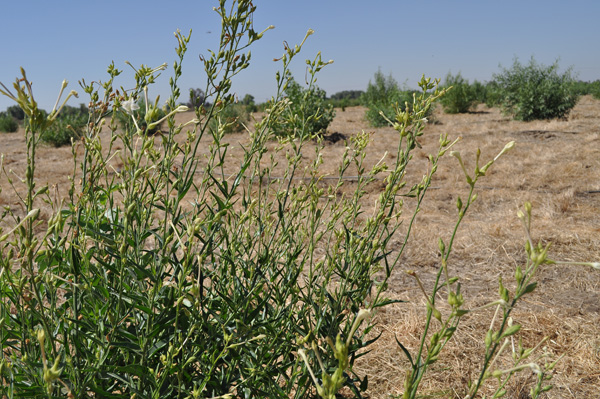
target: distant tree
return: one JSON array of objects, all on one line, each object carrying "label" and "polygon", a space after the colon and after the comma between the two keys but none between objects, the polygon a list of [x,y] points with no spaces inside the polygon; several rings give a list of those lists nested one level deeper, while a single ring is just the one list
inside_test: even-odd
[{"label": "distant tree", "polygon": [[326,102],[326,92],[315,85],[310,87],[306,87],[295,81],[290,73],[287,86],[285,90],[285,95],[291,102],[290,107],[285,111],[289,114],[282,116],[273,123],[272,127],[276,134],[285,137],[297,137],[316,134],[321,135],[326,133],[327,128],[335,116],[335,111],[332,105]]},{"label": "distant tree", "polygon": [[352,100],[360,99],[360,98],[364,93],[364,91],[360,90],[346,90],[344,91],[338,92],[330,96],[330,99],[335,100],[341,100],[345,99]]},{"label": "distant tree", "polygon": [[257,111],[257,107],[255,103],[255,97],[249,94],[246,94],[243,98],[240,103],[246,108],[247,112],[255,112]]},{"label": "distant tree", "polygon": [[191,88],[190,91],[190,96],[188,102],[184,105],[186,105],[191,109],[196,109],[201,106],[207,106],[206,98],[205,94],[203,90],[199,88]]},{"label": "distant tree", "polygon": [[532,56],[528,64],[521,64],[516,58],[511,69],[505,69],[500,73],[494,75],[494,80],[498,86],[502,100],[501,105],[505,112],[513,115],[514,119],[526,121],[565,117],[577,102],[579,96],[575,89],[574,82],[570,68],[559,74],[558,62],[548,66],[537,63]]},{"label": "distant tree", "polygon": [[241,101],[241,104],[246,105],[251,105],[255,104],[255,97],[250,94],[246,94]]},{"label": "distant tree", "polygon": [[468,112],[476,101],[474,89],[467,80],[463,78],[460,72],[454,75],[450,71],[446,76],[443,88],[451,88],[440,100],[445,112],[452,114]]},{"label": "distant tree", "polygon": [[[365,115],[370,124],[375,127],[387,126],[389,124],[388,120],[394,120],[396,115],[396,108],[404,109],[407,102],[412,103],[412,92],[408,90],[401,90],[399,85],[392,75],[386,76],[379,69],[374,76],[374,80],[369,82],[366,92],[361,97],[361,102],[368,108]],[[380,114],[383,113],[385,117]]]},{"label": "distant tree", "polygon": [[25,116],[24,112],[18,105],[14,105],[7,108],[6,113],[7,114],[17,120],[20,121],[24,120]]}]

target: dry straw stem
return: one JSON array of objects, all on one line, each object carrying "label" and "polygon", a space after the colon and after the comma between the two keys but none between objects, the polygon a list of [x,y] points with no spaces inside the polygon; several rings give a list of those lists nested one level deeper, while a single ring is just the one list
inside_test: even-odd
[{"label": "dry straw stem", "polygon": [[[597,152],[600,147],[600,101],[584,96],[567,119],[524,123],[510,120],[497,109],[479,106],[474,114],[448,115],[436,110],[434,124],[429,124],[420,142],[423,148],[415,153],[415,170],[423,170],[428,154],[436,148],[440,132],[464,139],[455,147],[464,154],[468,170],[472,170],[467,154],[474,154],[477,147],[482,149],[482,159],[490,159],[507,142],[515,140],[519,145],[492,168],[479,187],[479,196],[459,232],[448,267],[461,277],[467,308],[481,306],[496,296],[498,276],[503,275],[508,283],[515,267],[525,261],[524,236],[515,212],[524,201],[533,202],[533,240],[552,243],[549,254],[552,259],[567,261],[598,261],[600,245],[600,159]],[[552,354],[566,356],[557,364],[553,391],[548,392],[547,398],[594,398],[600,390],[600,341],[597,334],[600,321],[600,276],[590,268],[578,266],[550,265],[540,269],[538,290],[524,300],[513,315],[514,320],[523,325],[524,345],[532,346],[548,335],[547,350]],[[404,371],[408,368],[395,342],[395,334],[410,348],[418,343],[425,305],[415,281],[400,270],[390,281],[390,296],[411,302],[394,305],[379,313],[377,331],[383,331],[382,337],[354,369],[358,374],[370,376],[369,393],[372,398],[387,398],[389,393],[401,394]],[[456,215],[455,205],[458,194],[465,198],[468,188],[455,160],[448,157],[440,165],[431,190],[414,227],[413,246],[408,246],[402,258],[404,269],[415,269],[426,286],[435,275],[438,264],[437,237],[446,238]],[[483,338],[492,314],[474,314],[465,317],[458,332],[423,382],[424,391],[444,397],[459,397],[476,371],[483,348]],[[372,144],[366,162],[376,164],[398,138],[392,128],[370,129],[363,120],[364,108],[356,107],[339,111],[329,131],[349,137],[364,129],[371,133]],[[41,148],[37,151],[38,183],[48,182],[58,197],[66,196],[72,164],[69,148]],[[5,169],[14,171],[11,176],[24,176],[26,164],[21,152],[24,147],[23,134],[0,136]],[[343,140],[325,145],[323,173],[333,175],[338,165],[328,160],[340,159],[345,147]],[[239,158],[248,139],[245,133],[234,133],[226,137],[229,147],[228,157]],[[508,397],[516,398],[533,383],[533,376],[523,374],[511,384]],[[15,206],[17,199],[11,189],[5,189],[0,194],[0,206],[11,206],[22,218],[27,214]],[[366,214],[382,189],[381,183],[369,184],[365,208]],[[193,114],[176,114],[177,123],[184,123],[193,118]],[[107,128],[101,134],[102,145],[107,149],[110,136]],[[0,222],[6,233],[15,225],[9,218]],[[52,212],[45,204],[40,204],[40,220]],[[200,158],[207,152],[208,140],[200,145]],[[313,158],[313,152],[308,149],[302,154],[308,162]],[[422,177],[413,173],[407,177],[416,182]],[[9,187],[3,174],[0,184],[3,188]],[[387,154],[384,161],[391,164],[393,155]],[[392,242],[392,249],[398,250],[400,242]],[[118,157],[114,157],[113,166],[118,170]],[[274,142],[267,145],[272,149],[278,145]]]}]

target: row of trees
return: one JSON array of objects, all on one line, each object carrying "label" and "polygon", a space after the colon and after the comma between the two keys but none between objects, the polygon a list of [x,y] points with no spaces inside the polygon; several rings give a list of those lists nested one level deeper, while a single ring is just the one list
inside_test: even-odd
[{"label": "row of trees", "polygon": [[[484,103],[488,106],[498,106],[517,120],[525,121],[565,117],[574,106],[580,96],[590,94],[600,99],[600,80],[589,82],[575,81],[570,69],[560,74],[558,63],[547,66],[538,63],[532,58],[527,65],[515,60],[511,68],[505,68],[485,84],[476,80],[471,83],[459,73],[455,74],[449,73],[444,79],[442,87],[450,89],[440,101],[446,113],[465,113],[471,111],[478,104]],[[304,87],[289,74],[285,94],[293,104],[291,111],[301,114],[316,111],[317,116],[305,126],[278,125],[280,135],[296,135],[300,129],[307,129],[314,133],[324,133],[335,115],[334,109],[360,105],[367,107],[366,118],[373,127],[387,126],[399,109],[404,110],[407,104],[411,104],[415,91],[405,87],[401,87],[391,74],[386,76],[379,69],[369,83],[366,90],[345,90],[327,97],[325,91],[316,86]],[[82,104],[78,107],[65,107],[54,130],[45,135],[44,140],[56,146],[67,144],[74,138],[78,137],[87,120],[88,109]],[[227,120],[227,132],[240,131],[249,120],[252,112],[269,110],[269,102],[257,104],[253,95],[247,94],[240,100],[227,106],[221,116]],[[17,106],[12,106],[0,114],[0,131],[13,132],[17,130],[19,122],[24,119],[23,111]],[[187,105],[190,109],[209,109],[212,105],[201,88],[190,89]],[[139,119],[143,130],[145,105],[140,101]],[[129,122],[122,114],[119,118],[122,125]]]},{"label": "row of trees", "polygon": [[[448,73],[443,82],[443,87],[451,89],[441,98],[441,103],[446,113],[465,113],[471,111],[475,105],[483,103],[490,107],[497,106],[517,120],[527,121],[565,117],[575,105],[580,96],[590,94],[600,99],[600,80],[592,82],[575,81],[570,68],[560,74],[558,62],[548,66],[540,64],[532,58],[527,64],[522,64],[517,58],[510,68],[503,68],[490,82],[484,83],[476,81],[470,83],[460,73],[454,74]],[[396,107],[403,108],[407,100],[410,104],[413,92],[408,89],[402,89],[391,75],[385,76],[379,70],[375,75],[374,80],[369,83],[366,93],[361,97],[363,104],[368,107],[366,116],[373,126],[384,126],[393,115]]]}]

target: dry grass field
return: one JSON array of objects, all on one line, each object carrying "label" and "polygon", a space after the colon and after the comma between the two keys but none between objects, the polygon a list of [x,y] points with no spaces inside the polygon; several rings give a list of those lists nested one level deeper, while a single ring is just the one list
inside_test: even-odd
[{"label": "dry grass field", "polygon": [[[416,151],[410,181],[418,181],[427,166],[427,155],[436,151],[440,134],[447,133],[449,138],[462,137],[454,149],[460,151],[468,169],[473,170],[476,150],[480,147],[483,163],[492,158],[512,139],[517,146],[497,162],[477,185],[478,198],[461,226],[449,265],[451,274],[460,277],[466,308],[474,308],[497,298],[498,278],[502,276],[508,289],[513,288],[515,266],[525,262],[525,232],[515,213],[526,200],[533,204],[532,238],[550,244],[549,258],[562,261],[600,261],[600,101],[587,96],[582,98],[567,119],[530,122],[513,121],[498,110],[481,105],[470,114],[447,115],[437,108]],[[438,237],[448,240],[457,217],[456,199],[467,195],[468,186],[456,159],[447,155],[442,161],[414,228],[411,241],[391,282],[388,296],[407,302],[392,305],[379,312],[374,333],[382,335],[369,354],[360,359],[355,369],[359,375],[369,374],[369,397],[382,398],[400,394],[408,364],[396,342],[396,338],[410,349],[418,345],[426,308],[425,301],[414,280],[404,270],[414,270],[427,286],[439,268]],[[556,367],[553,382],[555,389],[548,394],[548,398],[598,398],[600,390],[600,271],[581,266],[546,265],[538,273],[538,289],[523,300],[512,318],[521,325],[524,345],[533,346],[543,338],[549,337],[537,353],[546,352],[551,360],[563,356]],[[474,378],[482,357],[484,336],[494,311],[486,310],[465,317],[459,329],[423,382],[424,391],[434,397],[460,397],[469,378]],[[391,128],[370,128],[364,119],[364,108],[356,107],[339,110],[325,138],[323,174],[335,174],[338,160],[345,149],[344,139],[362,131],[371,132],[372,143],[368,152],[368,163],[373,164],[382,159],[389,164],[395,160],[387,151],[396,147],[397,133]],[[70,147],[38,149],[38,187],[47,182],[54,186],[57,197],[66,195],[73,166]],[[3,166],[13,177],[23,176],[26,164],[24,138],[21,130],[17,133],[0,135],[0,153],[4,154]],[[507,398],[526,398],[534,376],[525,371],[513,380]],[[15,195],[4,175],[0,179],[0,206],[18,207]],[[242,153],[240,146],[248,139],[245,133],[228,135],[229,157],[233,160]],[[382,183],[371,183],[364,210],[368,213],[369,198],[375,199],[383,188]],[[308,149],[305,156],[308,161],[315,154]],[[182,121],[191,119],[190,115],[177,115]],[[48,218],[50,209],[42,209],[42,215]]]}]

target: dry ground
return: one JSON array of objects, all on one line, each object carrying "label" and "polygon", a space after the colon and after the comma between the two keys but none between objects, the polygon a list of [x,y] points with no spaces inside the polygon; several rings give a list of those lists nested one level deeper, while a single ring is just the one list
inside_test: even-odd
[{"label": "dry ground", "polygon": [[[502,275],[510,289],[516,264],[523,264],[525,235],[515,213],[526,200],[533,204],[533,240],[552,243],[549,256],[557,261],[600,261],[600,101],[584,96],[567,119],[532,122],[516,122],[501,114],[498,109],[479,106],[474,113],[447,116],[438,109],[421,140],[422,147],[415,155],[415,173],[408,178],[418,179],[427,165],[427,155],[436,151],[439,134],[447,133],[450,138],[463,137],[454,149],[460,151],[469,169],[473,168],[476,149],[481,148],[484,163],[495,156],[508,141],[516,140],[516,148],[498,161],[480,182],[477,190],[479,197],[461,226],[449,265],[452,274],[460,276],[466,301],[465,308],[472,308],[496,299],[498,278]],[[549,398],[599,398],[600,387],[600,272],[587,267],[553,265],[540,269],[538,290],[526,298],[513,317],[523,328],[524,344],[531,346],[547,335],[548,339],[543,349],[553,358],[564,356],[557,366]],[[455,205],[457,196],[466,197],[468,186],[455,158],[446,157],[441,164],[424,207],[417,220],[410,245],[390,286],[389,296],[409,302],[392,305],[379,313],[377,331],[383,334],[370,353],[357,364],[356,373],[370,375],[369,395],[375,399],[401,393],[407,363],[395,342],[395,337],[410,349],[417,345],[425,311],[424,301],[413,280],[402,271],[412,269],[427,283],[435,274],[439,265],[437,238],[441,237],[447,241],[457,216]],[[459,330],[423,383],[424,389],[435,397],[461,397],[468,378],[475,377],[483,350],[483,338],[493,313],[485,311],[465,318]],[[363,130],[373,133],[368,162],[373,164],[383,157],[387,163],[393,163],[393,157],[385,152],[394,147],[397,139],[396,132],[389,128],[371,129],[364,120],[364,108],[356,107],[338,111],[328,133],[329,138],[349,137]],[[70,148],[45,148],[38,150],[38,174],[40,185],[46,181],[57,187],[59,196],[66,194],[73,169]],[[4,154],[4,167],[16,176],[23,176],[25,166],[25,147],[21,131],[15,134],[0,134],[0,153]],[[526,398],[534,376],[524,373],[512,383],[507,398]],[[16,198],[3,176],[0,180],[0,206],[19,207]],[[345,147],[344,141],[326,141],[325,160],[338,160]],[[239,156],[246,134],[229,134],[231,158]],[[368,187],[373,198],[379,194],[382,185],[373,184]],[[336,162],[327,162],[323,172],[335,174]],[[191,115],[179,115],[184,119],[190,119]],[[309,149],[306,158],[313,156]]]}]

